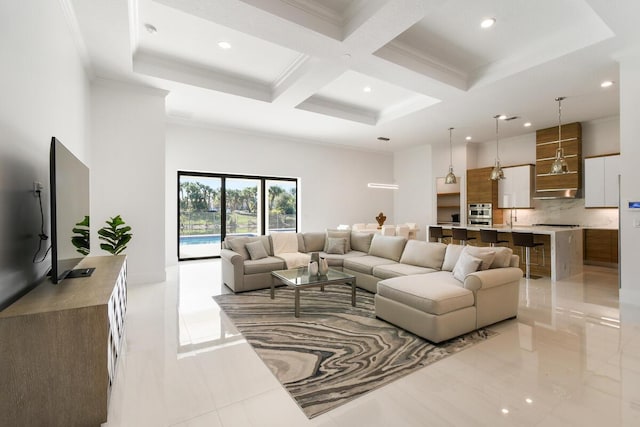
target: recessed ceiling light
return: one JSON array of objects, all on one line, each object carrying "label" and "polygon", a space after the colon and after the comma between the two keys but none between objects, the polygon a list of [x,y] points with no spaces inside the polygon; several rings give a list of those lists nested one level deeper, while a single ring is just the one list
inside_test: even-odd
[{"label": "recessed ceiling light", "polygon": [[525,401],[526,403],[531,404],[533,403],[533,400],[530,398],[526,398]]},{"label": "recessed ceiling light", "polygon": [[508,117],[507,116],[503,114],[504,115],[499,115],[498,119],[499,118],[500,120],[504,120]]},{"label": "recessed ceiling light", "polygon": [[612,86],[614,82],[609,80],[608,80],[601,82],[601,86],[602,88],[606,88]]},{"label": "recessed ceiling light", "polygon": [[372,91],[372,88],[369,86],[365,86],[363,89],[364,92],[368,93]]},{"label": "recessed ceiling light", "polygon": [[377,138],[378,140],[386,142],[391,140],[389,139],[391,138],[385,137],[383,137],[381,136]]},{"label": "recessed ceiling light", "polygon": [[480,25],[482,29],[487,29],[491,27],[495,24],[496,20],[495,18],[486,18],[484,19],[483,19]]},{"label": "recessed ceiling light", "polygon": [[501,412],[506,415],[510,412],[509,411],[507,408],[503,408],[502,410],[501,408]]},{"label": "recessed ceiling light", "polygon": [[219,43],[218,41],[218,45],[221,49],[225,49],[226,50],[231,48],[231,44],[225,41],[220,41]]},{"label": "recessed ceiling light", "polygon": [[525,127],[531,127],[532,125],[532,123],[531,122],[527,122],[522,125]]},{"label": "recessed ceiling light", "polygon": [[469,141],[473,138],[470,136],[466,136],[465,140],[466,139],[468,141]]},{"label": "recessed ceiling light", "polygon": [[145,22],[144,27],[148,33],[152,34],[156,34],[157,32],[157,28],[153,25]]}]

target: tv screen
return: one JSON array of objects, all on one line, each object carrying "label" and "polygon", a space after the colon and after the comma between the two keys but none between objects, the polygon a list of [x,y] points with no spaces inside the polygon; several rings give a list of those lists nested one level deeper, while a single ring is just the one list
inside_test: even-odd
[{"label": "tv screen", "polygon": [[89,269],[74,270],[78,263],[89,253],[90,245],[89,221],[90,201],[90,184],[89,169],[64,146],[60,141],[53,137],[51,141],[50,160],[51,218],[51,245],[52,260],[51,279],[53,283],[58,283],[66,277],[90,275]]}]

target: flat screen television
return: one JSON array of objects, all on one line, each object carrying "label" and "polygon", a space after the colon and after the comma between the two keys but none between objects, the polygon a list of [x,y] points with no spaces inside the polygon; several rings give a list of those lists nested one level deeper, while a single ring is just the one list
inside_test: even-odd
[{"label": "flat screen television", "polygon": [[51,236],[51,260],[52,266],[50,274],[53,283],[58,283],[66,278],[89,276],[93,272],[91,268],[75,269],[81,260],[88,255],[90,248],[89,215],[90,209],[90,177],[88,167],[68,150],[58,139],[52,136],[50,152],[50,176]]}]

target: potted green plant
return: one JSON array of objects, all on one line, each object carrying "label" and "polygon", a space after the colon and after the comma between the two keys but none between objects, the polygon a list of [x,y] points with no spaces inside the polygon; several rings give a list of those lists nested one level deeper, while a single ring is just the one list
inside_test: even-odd
[{"label": "potted green plant", "polygon": [[101,243],[100,248],[116,256],[126,249],[127,245],[133,236],[130,232],[132,227],[126,225],[120,215],[118,215],[105,222],[108,225],[98,230],[99,239],[104,241],[107,243]]},{"label": "potted green plant", "polygon": [[78,252],[84,255],[88,255],[90,251],[90,245],[89,247],[90,237],[90,229],[89,216],[84,216],[83,220],[75,224],[76,226],[71,231],[76,234],[72,236],[72,243]]}]

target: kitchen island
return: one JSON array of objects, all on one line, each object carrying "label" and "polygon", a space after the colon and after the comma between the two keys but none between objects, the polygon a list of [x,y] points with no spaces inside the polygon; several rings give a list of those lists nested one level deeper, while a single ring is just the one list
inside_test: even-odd
[{"label": "kitchen island", "polygon": [[[498,231],[499,239],[508,241],[506,245],[514,250],[514,254],[520,255],[520,265],[523,270],[525,266],[520,247],[514,247],[511,232],[530,232],[534,234],[534,241],[544,243],[545,254],[543,258],[541,249],[531,251],[531,272],[535,275],[551,277],[555,281],[581,273],[583,265],[583,230],[579,227],[547,226],[535,226],[519,225],[511,227],[505,225],[483,226],[465,226],[470,237],[476,237],[470,243],[476,246],[490,246],[480,241],[480,229],[490,229]],[[450,230],[453,226],[441,225],[444,230]]]}]

